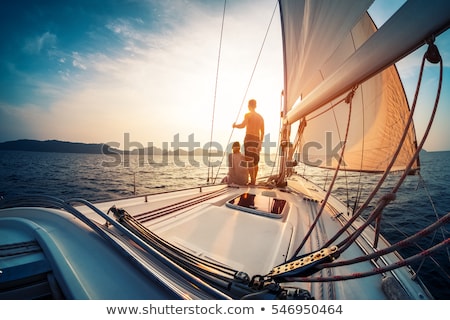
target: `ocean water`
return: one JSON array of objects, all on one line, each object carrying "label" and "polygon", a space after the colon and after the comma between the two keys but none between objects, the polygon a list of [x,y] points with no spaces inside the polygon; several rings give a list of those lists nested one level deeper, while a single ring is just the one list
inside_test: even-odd
[{"label": "ocean water", "polygon": [[[93,202],[131,196],[135,194],[145,194],[190,187],[212,182],[214,177],[218,183],[226,173],[226,160],[218,158],[211,160],[218,163],[222,162],[220,168],[208,169],[207,159],[187,157],[158,157],[152,158],[133,156],[119,159],[104,155],[30,152],[20,151],[0,151],[0,197],[18,194],[38,194],[55,196],[62,199],[83,198]],[[393,243],[415,233],[450,211],[450,152],[425,152],[421,157],[421,176],[409,176],[398,192],[395,201],[384,210],[382,223],[385,237]],[[439,251],[423,261],[412,263],[413,267],[436,299],[450,299],[450,267],[449,248]],[[338,196],[350,206],[355,206],[358,188],[356,183],[361,180],[364,188],[360,190],[362,196],[367,195],[369,191],[368,187],[379,179],[379,175],[362,176],[354,174],[347,174],[339,177],[334,189]],[[449,237],[450,224],[421,241],[417,244],[423,248],[427,248]],[[298,167],[297,172],[309,175],[324,187],[331,180],[331,174],[323,171]],[[260,176],[266,176],[276,172],[272,166],[266,165],[264,160],[260,165]],[[383,186],[382,190],[389,192],[400,176],[393,174]],[[400,251],[405,258],[420,252],[419,247],[408,247]],[[269,158],[273,163],[276,158]],[[371,206],[376,204],[375,200]]]}]

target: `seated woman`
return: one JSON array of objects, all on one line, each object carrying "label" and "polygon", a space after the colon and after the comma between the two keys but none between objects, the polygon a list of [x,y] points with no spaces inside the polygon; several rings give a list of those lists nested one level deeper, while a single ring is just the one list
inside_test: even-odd
[{"label": "seated woman", "polygon": [[232,146],[232,153],[228,155],[228,166],[229,168],[227,176],[223,180],[224,183],[242,185],[247,185],[248,181],[249,173],[246,158],[240,151],[241,147],[239,142],[234,142]]}]

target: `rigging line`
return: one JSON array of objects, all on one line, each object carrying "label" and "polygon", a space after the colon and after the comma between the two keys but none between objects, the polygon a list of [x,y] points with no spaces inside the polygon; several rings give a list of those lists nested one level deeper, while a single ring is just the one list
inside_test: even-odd
[{"label": "rigging line", "polygon": [[224,2],[224,4],[222,18],[220,37],[218,55],[216,72],[215,85],[214,93],[213,108],[211,124],[210,141],[209,147],[208,150],[208,173],[207,182],[209,182],[210,174],[210,169],[211,171],[211,178],[213,175],[213,169],[211,166],[210,160],[210,156],[212,145],[213,133],[214,123],[216,104],[218,81],[220,65],[220,61],[222,46],[223,35],[226,6],[226,0]]},{"label": "rigging line", "polygon": [[225,187],[214,192],[210,192],[190,199],[167,206],[156,209],[143,213],[134,216],[135,219],[142,223],[150,221],[154,219],[162,217],[180,210],[187,209],[203,202],[214,198],[218,196],[222,195],[227,192],[227,188]]},{"label": "rigging line", "polygon": [[426,250],[408,258],[386,266],[385,267],[372,269],[371,271],[365,272],[359,272],[351,274],[345,275],[339,275],[328,277],[291,277],[286,279],[292,282],[327,282],[348,280],[362,278],[384,273],[406,266],[411,265],[415,261],[424,258],[441,249],[446,246],[450,245],[450,238],[447,238],[438,244]]},{"label": "rigging line", "polygon": [[[336,118],[334,112],[334,108],[340,104],[345,101],[346,97],[345,97],[330,105],[331,106],[321,112],[307,119],[305,119],[306,122],[310,122],[310,121],[315,119],[326,113],[331,110],[333,110],[334,117],[336,123]],[[328,178],[328,171],[324,182],[323,191],[324,189],[325,191]],[[336,126],[338,127],[337,123]]]},{"label": "rigging line", "polygon": [[[87,205],[97,213],[104,217],[108,221],[114,224],[114,220],[107,216],[87,201],[80,199],[74,199],[67,201],[67,202],[57,198],[48,196],[36,196],[36,198],[28,196],[27,202],[29,202],[31,206],[35,205],[33,200],[37,201],[37,206],[42,201],[46,207],[51,206],[60,209],[62,209],[71,214],[84,223],[94,231],[113,248],[119,252],[124,257],[135,267],[151,280],[157,280],[167,287],[167,285],[162,283],[161,279],[144,266],[140,260],[119,243],[111,237],[111,234],[105,230],[98,224],[79,211],[69,203],[77,201]],[[202,284],[199,280],[192,277],[189,281],[196,281],[193,283],[209,291],[209,286],[202,285]],[[176,266],[172,265],[172,266],[165,264],[166,269],[174,271]],[[181,298],[182,298],[182,293],[173,291]],[[159,257],[154,256],[158,261],[163,262]],[[178,274],[184,272],[181,270],[176,270]],[[186,276],[190,276],[186,272]]]},{"label": "rigging line", "polygon": [[409,163],[406,170],[403,173],[397,185],[393,188],[392,192],[396,193],[400,187],[402,183],[406,178],[409,173],[409,170],[412,166],[418,157],[421,150],[427,138],[432,126],[435,116],[440,98],[441,88],[442,88],[443,72],[443,63],[441,58],[440,63],[440,74],[438,86],[434,106],[428,124],[420,142],[415,153]]},{"label": "rigging line", "polygon": [[[386,203],[390,201],[389,199],[390,194],[382,197],[382,198],[377,206],[371,213],[368,218],[364,220],[364,223],[345,239],[337,245],[339,249],[336,252],[337,255],[339,255],[347,249],[350,245],[354,243],[364,230],[374,221],[380,218],[384,205],[380,203]],[[328,246],[326,244],[324,247]]]},{"label": "rigging line", "polygon": [[405,140],[410,126],[412,122],[415,110],[418,97],[418,94],[421,83],[425,62],[425,54],[422,59],[421,67],[415,94],[409,117],[405,126],[402,137],[399,141],[397,149],[381,178],[380,179],[377,184],[361,206],[358,209],[343,227],[329,240],[325,246],[329,246],[347,230],[353,223],[362,213],[368,206],[378,192],[384,182],[389,174],[391,169],[395,162],[402,148],[403,144]]},{"label": "rigging line", "polygon": [[164,243],[158,242],[158,239],[152,237],[152,235],[144,233],[147,229],[139,230],[139,226],[137,227],[125,217],[120,219],[120,223],[129,230],[137,235],[149,246],[155,249],[173,263],[186,270],[207,283],[210,283],[214,279],[216,283],[221,282],[229,283],[233,278],[233,274],[226,275],[226,271],[216,269],[213,267],[207,266],[201,258],[197,261],[188,256],[174,250],[169,246],[165,247]]},{"label": "rigging line", "polygon": [[[272,24],[273,20],[278,4],[278,2],[276,2],[276,4],[272,13],[272,15],[265,33],[259,52],[249,80],[247,87],[242,100],[241,105],[236,117],[235,121],[236,123],[238,119],[243,107],[247,95],[255,73],[264,47],[266,42],[269,31]],[[230,139],[231,141],[231,136]]]},{"label": "rigging line", "polygon": [[[348,175],[347,170],[344,170],[344,174],[346,189],[345,187],[346,193],[346,198],[347,209],[349,206],[350,200],[349,193],[349,188]],[[347,95],[345,98],[345,103],[349,103],[354,100],[352,100],[357,89],[358,89],[358,85],[356,85],[352,90],[351,95]],[[336,124],[338,130],[339,140],[340,138],[340,134],[339,125],[336,117],[336,113],[334,109],[333,110],[333,114]],[[344,158],[346,154],[342,153],[342,157]],[[345,143],[347,142],[347,138],[346,137]],[[362,85],[360,91],[362,92]],[[361,100],[363,100],[362,98],[361,96]],[[364,105],[363,102],[362,105]],[[352,119],[348,120],[351,121],[351,120]],[[347,125],[350,126],[350,124]],[[346,129],[349,130],[349,128]],[[344,162],[345,164],[345,159]]]},{"label": "rigging line", "polygon": [[[355,212],[356,209],[359,203],[362,196],[363,188],[361,183],[362,177],[362,169],[364,160],[365,142],[365,133],[364,135],[365,127],[365,109],[364,104],[361,105],[362,113],[362,140],[361,149],[360,168],[359,177],[357,182],[358,188],[356,192],[354,204],[351,212]],[[361,86],[361,100],[364,101],[364,88],[365,87]]]},{"label": "rigging line", "polygon": [[341,154],[332,180],[329,185],[327,193],[322,201],[320,209],[317,214],[315,219],[301,243],[294,253],[292,257],[296,257],[301,250],[318,222],[321,215],[326,205],[331,194],[331,191],[337,178],[339,171],[343,158],[344,153],[346,148],[346,144],[348,137],[352,111],[352,104],[354,93],[355,88],[353,88],[351,92],[347,95],[348,99],[346,101],[349,105],[349,109],[347,122],[347,126],[345,134],[345,138],[344,143],[342,147]]},{"label": "rigging line", "polygon": [[[280,151],[276,150],[274,165],[272,168],[271,172],[270,177],[272,177],[275,169],[277,166],[280,167],[279,160],[280,162],[279,152]],[[278,130],[278,141],[282,140],[281,139],[282,118],[280,114],[280,116]],[[280,97],[280,110],[282,110],[283,103],[283,99],[284,95],[282,90]]]},{"label": "rigging line", "polygon": [[[202,260],[202,258],[189,254],[177,256],[177,253],[183,252],[183,250],[173,246],[168,242],[154,234],[135,220],[124,210],[122,215],[117,208],[111,208],[106,215],[94,207],[84,200],[78,200],[87,205],[106,219],[112,219],[108,221],[120,230],[126,230],[126,233],[129,234],[132,240],[147,252],[151,253],[154,252],[158,254],[173,265],[172,269],[179,268],[181,271],[187,269],[185,263],[192,262],[192,257],[197,260],[196,266],[200,267],[206,264],[213,266],[213,269],[225,273],[229,273],[230,277],[222,276],[218,275],[217,278],[224,281],[229,281],[237,271],[232,270],[232,269]],[[113,212],[115,217],[117,218],[117,221],[108,216],[109,212]],[[205,280],[205,284],[207,279],[200,280],[199,278],[195,277],[199,282]],[[198,270],[200,274],[203,270]]]},{"label": "rigging line", "polygon": [[[107,224],[114,226],[121,234],[126,236],[133,242],[148,253],[147,259],[155,258],[163,264],[167,271],[173,272],[184,277],[189,281],[200,288],[200,290],[205,290],[214,295],[223,296],[222,299],[226,298],[225,296],[219,293],[214,289],[210,287],[207,283],[191,274],[177,264],[170,260],[155,248],[151,246],[133,232],[125,227],[118,221],[108,215],[110,211],[109,209],[106,214],[89,202],[83,199],[76,198],[67,201],[66,207],[72,208],[73,210],[69,211],[83,221],[86,220],[86,224],[92,225],[96,227],[96,229],[102,230],[103,234],[108,234],[101,227],[70,205],[70,203],[78,202],[88,207],[105,220]],[[155,274],[142,264],[142,262],[135,257],[118,242],[108,235],[108,241],[113,243],[116,247],[129,257],[130,261],[143,270],[143,272],[155,278]],[[148,261],[152,262],[152,260],[146,260]],[[158,277],[157,279],[162,282]]]},{"label": "rigging line", "polygon": [[[430,256],[428,258],[433,262],[436,267],[440,269],[441,273],[447,277],[449,280],[450,278],[450,274],[441,266],[439,261],[437,261],[434,257]],[[402,234],[405,238],[409,235],[405,233],[396,226],[390,222],[385,220],[385,223],[387,223],[400,234]],[[424,264],[425,263],[425,259],[423,259],[420,263],[420,264],[415,271],[415,276],[414,274],[413,279],[418,276],[421,268]],[[417,243],[414,243],[415,247],[421,251],[424,251],[425,249]],[[434,244],[434,235],[432,241],[430,241],[430,247],[433,242]],[[443,230],[443,226],[439,226],[439,227],[441,231]],[[444,249],[446,249],[447,253],[449,251],[448,247]],[[434,230],[435,234],[436,234],[437,230]],[[437,220],[441,219],[438,216]],[[442,237],[445,238],[445,236]]]},{"label": "rigging line", "polygon": [[[361,104],[362,112],[362,141],[361,152],[360,169],[362,169],[363,163],[364,153],[364,148],[365,136],[364,132],[365,124],[365,112],[364,103]],[[358,185],[358,188],[356,192],[354,205],[351,212],[355,212],[355,208],[356,209],[361,197],[362,193],[362,187],[361,183],[362,175],[362,170],[359,173],[359,177],[357,185]],[[355,51],[357,47],[355,39],[353,32],[350,33],[353,45],[355,49]],[[361,101],[364,101],[364,88],[365,87],[361,86]],[[350,203],[348,195],[348,191],[347,193],[347,207],[348,209]]]},{"label": "rigging line", "polygon": [[333,109],[341,103],[345,101],[346,97],[343,98],[330,106],[330,107],[315,115],[305,120],[308,122],[309,122],[314,119],[319,117],[324,114]]},{"label": "rigging line", "polygon": [[328,169],[327,171],[324,182],[323,186],[323,190],[326,190],[327,187],[326,186],[328,182],[329,172],[330,172]]},{"label": "rigging line", "polygon": [[[270,20],[264,36],[263,41],[261,46],[254,66],[251,75],[245,92],[238,112],[236,117],[235,122],[237,122],[240,114],[241,112],[251,84],[252,83],[254,74],[259,63],[260,58],[267,39],[268,34],[273,21],[274,16],[278,5],[278,1],[277,1],[275,6]],[[225,157],[225,153],[224,153],[220,162],[219,165],[214,182],[215,182],[219,173],[220,169],[221,166]],[[233,127],[232,129],[226,145],[228,146],[230,144],[232,135],[233,135],[234,129]]]},{"label": "rigging line", "polygon": [[[348,171],[344,170],[345,185],[346,197],[347,201],[346,199],[347,208],[348,207],[349,199],[349,189],[347,176],[347,172]],[[336,112],[334,108],[332,113],[335,121],[335,123],[339,139],[341,145],[341,137],[339,125],[336,115]],[[349,119],[348,128],[350,125],[350,123],[351,119]],[[344,154],[343,151],[341,157],[345,158],[344,157]],[[345,144],[347,140],[346,138],[345,142]],[[356,88],[353,89],[356,90]],[[354,90],[353,93],[354,95]],[[345,164],[345,161],[344,162]]]},{"label": "rigging line", "polygon": [[[428,189],[426,184],[425,180],[419,172],[419,183],[421,182],[426,194],[433,209],[433,211],[437,220],[439,219],[439,216],[436,209],[434,202]],[[445,231],[442,227],[440,230],[443,238],[445,238]],[[447,248],[447,255],[449,258],[450,261],[450,251],[449,253],[450,248]],[[419,268],[416,272],[418,273],[420,268],[419,266]]]},{"label": "rigging line", "polygon": [[[405,179],[406,179],[411,168],[418,157],[421,150],[424,144],[431,129],[432,124],[437,110],[442,85],[443,67],[443,63],[441,58],[440,63],[440,75],[438,87],[434,105],[427,127],[422,137],[422,139],[410,161],[406,167],[402,175],[396,184],[388,195],[383,197],[376,207],[373,212],[379,211],[381,212],[385,206],[395,198],[395,195]],[[338,245],[339,249],[338,251],[342,252],[352,244],[363,230],[362,229],[351,237],[347,239],[351,240],[342,247],[341,246],[346,240],[345,240]],[[413,107],[415,108],[418,95],[420,89],[420,85],[423,72],[423,68],[425,63],[426,57],[426,53],[425,53],[422,64],[419,81],[415,96]],[[403,132],[405,137],[409,126],[410,121]],[[382,216],[377,214],[377,218]],[[377,241],[377,237],[373,240]],[[409,117],[412,118],[412,113]],[[353,218],[349,220],[351,222]],[[376,243],[374,245],[376,248]]]},{"label": "rigging line", "polygon": [[[444,225],[450,222],[450,212],[444,216],[434,223],[430,225],[426,228],[388,247],[360,257],[348,260],[341,261],[321,264],[320,268],[327,268],[336,267],[358,263],[369,260],[378,258],[382,256],[405,247],[413,245],[416,245],[416,241],[430,234],[440,228]],[[426,251],[426,249],[418,248],[422,251]]]},{"label": "rigging line", "polygon": [[408,170],[405,170],[396,186],[393,188],[393,192],[397,192],[403,182],[408,174],[409,169],[410,169],[419,155],[419,153],[423,146],[426,140],[431,129],[432,124],[434,120],[440,98],[441,91],[443,78],[443,62],[441,57],[436,46],[431,42],[427,51],[425,54],[425,58],[429,58],[428,56],[430,49],[434,47],[437,53],[439,60],[433,63],[439,62],[440,68],[440,72],[438,86],[436,95],[435,102],[431,116],[428,124],[424,134],[420,143],[418,146],[416,151],[407,168]]},{"label": "rigging line", "polygon": [[[294,143],[290,145],[290,150],[288,156],[288,160],[284,160],[286,161],[290,160],[293,164],[290,169],[286,170],[286,176],[291,176],[294,171],[293,167],[298,163],[296,162],[302,162],[301,159],[301,152],[304,129],[306,125],[306,120],[302,119],[299,124],[297,130],[297,132],[295,136]],[[282,137],[281,126],[280,128],[280,135],[279,140],[280,142]],[[281,169],[281,165],[280,163],[280,167]],[[280,169],[279,172],[281,172]]]},{"label": "rigging line", "polygon": [[219,189],[211,191],[204,191],[200,192],[197,194],[182,201],[171,203],[148,211],[142,212],[138,214],[133,215],[133,217],[137,218],[138,220],[141,218],[153,213],[158,212],[164,211],[168,209],[175,209],[176,210],[179,206],[187,203],[191,204],[200,201],[202,201],[210,196],[215,196],[223,194],[227,190],[227,186]]},{"label": "rigging line", "polygon": [[[333,114],[335,119],[335,123],[336,121],[337,123],[334,111],[334,108],[346,100],[347,96],[346,96],[332,104],[326,109],[319,113],[307,119],[305,119],[306,122],[310,122],[310,121],[315,119],[326,113],[331,110],[333,110]],[[323,191],[324,189],[325,191],[328,178],[328,171],[327,174],[326,178],[324,182]],[[336,122],[336,125],[339,130],[339,127]]]},{"label": "rigging line", "polygon": [[190,267],[196,269],[200,272],[203,271],[207,273],[213,273],[217,272],[223,274],[221,275],[217,274],[218,277],[222,277],[222,279],[228,279],[233,278],[238,271],[214,262],[211,262],[201,257],[177,247],[166,240],[160,237],[144,226],[127,213],[125,212],[123,216],[119,218],[119,222],[125,226],[131,231],[135,233],[138,237],[160,252],[164,255],[172,259],[185,267]]}]

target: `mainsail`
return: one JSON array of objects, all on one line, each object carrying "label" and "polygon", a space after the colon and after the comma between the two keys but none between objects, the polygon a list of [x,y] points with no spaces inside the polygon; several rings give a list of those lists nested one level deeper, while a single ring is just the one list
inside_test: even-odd
[{"label": "mainsail", "polygon": [[[337,167],[340,149],[347,131],[347,121],[350,111],[351,115],[345,146],[346,150],[341,167],[346,170],[377,172],[385,171],[396,151],[408,121],[410,111],[403,87],[396,69],[393,64],[403,55],[419,46],[416,40],[405,40],[399,45],[392,43],[398,40],[399,34],[385,37],[395,29],[395,23],[416,23],[408,20],[408,12],[413,12],[421,1],[415,1],[403,7],[393,23],[389,22],[380,34],[366,11],[374,1],[325,1],[280,1],[285,57],[285,102],[288,112],[285,116],[285,124],[291,124],[298,121],[303,122],[301,161],[314,165],[330,168]],[[391,170],[404,170],[416,149],[416,138],[413,123],[407,128],[406,139]],[[429,29],[425,26],[421,26],[421,39],[440,28]],[[436,13],[427,9],[430,16],[438,20],[449,20],[442,13],[436,18]],[[353,89],[354,95],[350,104],[343,101]],[[418,160],[412,168],[418,168]]]}]

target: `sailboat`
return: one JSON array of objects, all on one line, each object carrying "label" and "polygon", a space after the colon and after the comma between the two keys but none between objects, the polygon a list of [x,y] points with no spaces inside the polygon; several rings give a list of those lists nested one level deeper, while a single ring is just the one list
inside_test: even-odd
[{"label": "sailboat", "polygon": [[[450,1],[409,0],[378,30],[367,12],[373,1],[299,1],[279,0],[284,58],[284,79],[282,125],[280,132],[279,171],[253,185],[233,185],[213,183],[178,190],[92,203],[84,199],[63,200],[51,196],[31,195],[0,199],[0,299],[291,299],[295,300],[318,299],[434,299],[411,266],[411,262],[449,247],[449,238],[411,257],[400,256],[399,248],[410,245],[448,223],[449,214],[437,219],[418,233],[395,243],[387,241],[381,229],[384,208],[394,200],[402,182],[420,169],[419,153],[425,138],[417,139],[412,119],[416,103],[409,106],[395,63],[424,45],[428,47],[423,62],[443,65],[434,40],[450,26]],[[334,182],[339,172],[375,173],[380,177],[365,200],[352,207],[333,195]],[[326,169],[332,176],[328,189],[324,189],[297,172],[300,162]],[[389,172],[397,172],[397,183],[387,192],[381,186]],[[337,148],[325,147],[332,138]]]}]

